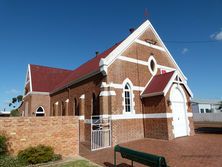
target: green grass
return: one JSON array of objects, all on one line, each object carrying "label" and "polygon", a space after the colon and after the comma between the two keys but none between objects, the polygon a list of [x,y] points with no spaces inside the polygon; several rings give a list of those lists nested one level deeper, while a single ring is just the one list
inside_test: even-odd
[{"label": "green grass", "polygon": [[17,157],[7,156],[0,156],[0,166],[3,167],[24,167],[24,163],[23,163],[16,158]]},{"label": "green grass", "polygon": [[68,162],[58,165],[54,165],[54,167],[99,167],[93,164],[89,161],[85,160],[76,160],[74,161]]},{"label": "green grass", "polygon": [[[38,164],[32,166],[39,167],[57,167],[98,167],[97,165],[87,160],[83,159],[76,159],[72,160],[67,162],[68,161],[61,162],[63,161],[58,161],[52,162],[52,161],[48,163],[42,164]],[[0,167],[24,167],[26,166],[23,162],[19,161],[16,157],[8,156],[0,156]]]}]

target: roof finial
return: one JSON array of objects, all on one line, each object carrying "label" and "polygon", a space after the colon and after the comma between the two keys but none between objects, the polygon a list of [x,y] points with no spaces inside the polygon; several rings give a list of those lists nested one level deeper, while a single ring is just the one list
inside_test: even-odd
[{"label": "roof finial", "polygon": [[144,13],[144,19],[147,20],[148,20],[148,14],[149,16],[148,10],[149,9],[145,8]]}]

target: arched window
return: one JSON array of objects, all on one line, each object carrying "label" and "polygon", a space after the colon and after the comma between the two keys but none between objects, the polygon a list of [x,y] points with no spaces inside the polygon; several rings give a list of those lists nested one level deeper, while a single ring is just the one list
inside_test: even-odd
[{"label": "arched window", "polygon": [[100,107],[99,100],[99,96],[96,96],[94,92],[92,98],[92,115],[100,115]]},{"label": "arched window", "polygon": [[148,60],[148,67],[151,74],[154,75],[157,73],[157,63],[154,57],[152,56],[154,55],[151,55]]},{"label": "arched window", "polygon": [[58,114],[59,107],[58,109],[59,102],[57,100],[57,102],[53,104],[53,107],[52,116],[57,116]]},{"label": "arched window", "polygon": [[132,111],[132,93],[130,85],[127,83],[124,88],[124,101],[125,107],[124,105],[125,109],[125,113],[126,112],[128,113]]},{"label": "arched window", "polygon": [[41,106],[37,108],[36,113],[36,117],[41,116],[45,116],[45,112],[43,106],[42,108]]},{"label": "arched window", "polygon": [[63,101],[61,106],[62,116],[65,116],[66,114],[66,107],[64,102]]},{"label": "arched window", "polygon": [[76,98],[74,98],[73,109],[73,113],[75,116],[79,116],[79,106],[78,102]]}]

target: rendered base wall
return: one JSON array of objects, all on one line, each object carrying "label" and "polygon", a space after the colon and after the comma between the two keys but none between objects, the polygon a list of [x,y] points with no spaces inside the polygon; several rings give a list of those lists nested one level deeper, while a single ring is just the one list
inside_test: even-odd
[{"label": "rendered base wall", "polygon": [[5,133],[9,140],[8,142],[9,146],[9,150],[11,154],[16,155],[19,151],[24,149],[30,146],[35,146],[41,144],[50,146],[54,148],[55,153],[60,154],[65,157],[73,157],[79,155],[79,122],[78,117],[68,116],[63,117],[29,117],[7,118],[0,118],[0,133]]}]

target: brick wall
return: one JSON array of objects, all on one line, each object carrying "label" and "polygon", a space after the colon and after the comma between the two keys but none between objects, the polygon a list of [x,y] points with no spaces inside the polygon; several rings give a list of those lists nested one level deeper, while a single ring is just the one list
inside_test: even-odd
[{"label": "brick wall", "polygon": [[165,102],[165,97],[161,95],[160,96],[156,96],[145,98],[142,99],[143,103],[143,112],[144,114],[157,113],[166,113],[166,110],[167,106]]},{"label": "brick wall", "polygon": [[[47,116],[51,115],[50,114],[50,99],[49,95],[31,95],[32,101],[30,111],[35,112],[36,112],[37,108],[41,106],[44,108],[45,114]],[[31,113],[30,114],[30,115],[31,116],[36,116]]]},{"label": "brick wall", "polygon": [[35,113],[38,107],[40,107],[40,106],[44,108],[45,114],[47,116],[51,115],[50,114],[50,99],[49,95],[34,94],[28,95],[22,100],[24,100],[22,105],[19,109],[20,112],[26,111],[25,110],[25,106],[27,102],[28,107],[28,111],[27,113],[25,112],[25,116],[35,116]]},{"label": "brick wall", "polygon": [[67,114],[66,112],[66,115],[73,115],[73,107],[74,99],[76,98],[78,105],[83,105],[79,103],[82,101],[80,99],[81,95],[85,95],[85,99],[84,110],[81,109],[80,114],[81,115],[85,115],[85,117],[90,118],[92,109],[91,108],[93,92],[96,96],[96,97],[99,95],[100,91],[100,86],[104,78],[101,74],[99,74],[91,78],[85,80],[79,83],[61,91],[54,94],[50,95],[51,110],[51,114],[52,116],[53,104],[54,104],[57,102],[58,102],[58,106],[59,112],[55,115],[61,115],[61,103],[67,101],[65,100],[69,99],[68,110],[69,110]]},{"label": "brick wall", "polygon": [[56,153],[60,154],[65,157],[73,157],[79,154],[79,121],[77,117],[71,117],[65,116],[67,117],[29,117],[7,118],[0,118],[0,132],[5,133],[9,139],[9,151],[15,156],[19,151],[24,149],[30,146],[35,146],[39,144],[49,145],[53,147],[55,152]]},{"label": "brick wall", "polygon": [[175,68],[175,66],[169,57],[166,52],[151,48],[148,47],[143,45],[134,43],[134,44],[131,45],[126,51],[122,53],[123,56],[127,56],[128,57],[137,59],[137,58],[141,59],[139,60],[148,61],[149,56],[152,54],[156,60],[158,64],[170,67]]},{"label": "brick wall", "polygon": [[[166,139],[164,140],[173,139],[169,137],[169,132],[170,134],[172,130],[170,128],[168,132],[168,122],[167,120],[169,119],[163,118],[152,118],[154,119],[148,118],[150,119],[144,119],[144,129],[145,137],[148,138],[164,139]],[[170,124],[172,124],[171,121],[172,121],[171,119]]]},{"label": "brick wall", "polygon": [[124,119],[122,120],[113,120],[112,123],[112,141],[113,145],[117,144],[131,141],[139,139],[143,139],[144,137],[143,119]]}]

